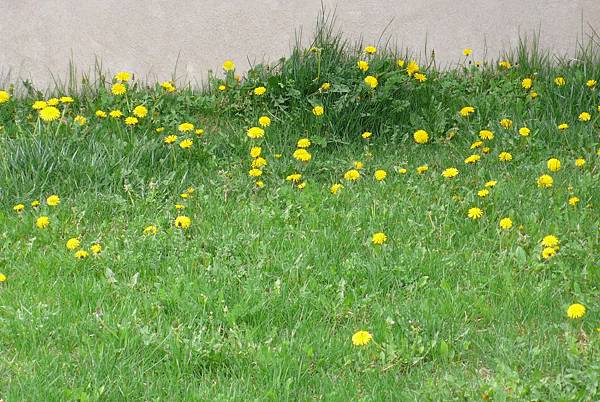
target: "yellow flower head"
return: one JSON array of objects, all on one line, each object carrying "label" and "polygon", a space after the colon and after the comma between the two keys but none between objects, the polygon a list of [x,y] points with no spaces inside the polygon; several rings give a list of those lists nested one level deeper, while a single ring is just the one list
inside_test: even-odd
[{"label": "yellow flower head", "polygon": [[361,136],[364,139],[368,139],[372,136],[372,132],[366,131],[362,133]]},{"label": "yellow flower head", "polygon": [[472,54],[473,50],[469,48],[465,48],[463,51],[463,54],[464,56],[468,56]]},{"label": "yellow flower head", "polygon": [[386,178],[387,174],[385,170],[381,170],[381,169],[375,171],[374,176],[375,180],[379,181],[383,181]]},{"label": "yellow flower head", "polygon": [[157,234],[158,230],[158,228],[154,225],[149,225],[144,228],[143,233],[146,234],[153,235]]},{"label": "yellow flower head", "polygon": [[529,128],[525,127],[521,127],[519,130],[519,134],[523,137],[526,137],[530,135],[531,130]]},{"label": "yellow flower head", "polygon": [[40,110],[45,108],[48,106],[50,106],[44,101],[35,101],[32,106],[32,109],[36,110]]},{"label": "yellow flower head", "polygon": [[574,206],[576,206],[580,201],[580,199],[578,197],[574,196],[572,197],[570,197],[568,201],[569,205]]},{"label": "yellow flower head", "polygon": [[172,144],[176,141],[178,137],[175,135],[169,135],[164,138],[163,141],[166,144]]},{"label": "yellow flower head", "polygon": [[505,61],[500,61],[499,64],[500,67],[505,69],[509,69],[513,66],[512,65],[509,61],[503,60]]},{"label": "yellow flower head", "polygon": [[376,53],[377,51],[376,47],[372,46],[368,46],[364,48],[365,53],[369,54],[371,55]]},{"label": "yellow flower head", "polygon": [[473,113],[475,112],[475,108],[471,106],[466,106],[462,108],[461,108],[459,112],[459,114],[463,117],[467,117]]},{"label": "yellow flower head", "polygon": [[586,163],[585,159],[581,158],[579,158],[575,160],[575,166],[578,167],[583,168]]},{"label": "yellow flower head", "polygon": [[7,279],[6,275],[2,273],[0,273],[0,283],[2,283],[6,281]]},{"label": "yellow flower head", "polygon": [[262,170],[261,170],[257,168],[252,168],[254,169],[249,170],[248,174],[252,177],[258,177],[262,175]]},{"label": "yellow flower head", "polygon": [[355,181],[361,178],[360,173],[359,171],[355,169],[350,169],[352,170],[348,170],[344,175],[344,179],[348,181]]},{"label": "yellow flower head", "polygon": [[561,87],[559,86],[564,86],[566,83],[566,81],[564,77],[560,76],[558,78],[557,76],[554,80],[555,85]]},{"label": "yellow flower head", "polygon": [[252,139],[257,139],[263,137],[265,132],[264,129],[263,129],[259,127],[252,127],[247,130],[247,136]]},{"label": "yellow flower head", "polygon": [[464,161],[465,164],[474,164],[478,162],[481,158],[481,156],[477,154],[473,154],[466,158]]},{"label": "yellow flower head", "polygon": [[47,205],[52,206],[56,206],[60,204],[60,200],[59,196],[55,195],[52,195],[48,197],[46,201]]},{"label": "yellow flower head", "polygon": [[298,140],[297,145],[298,148],[306,148],[310,147],[311,143],[311,141],[307,138],[302,138]]},{"label": "yellow flower head", "polygon": [[109,116],[113,118],[119,118],[123,116],[123,113],[119,110],[111,110],[113,111],[109,112]]},{"label": "yellow flower head", "polygon": [[411,76],[415,73],[419,72],[420,68],[416,61],[412,60],[408,63],[407,69],[407,73],[410,77]]},{"label": "yellow flower head", "polygon": [[421,130],[417,130],[413,135],[413,137],[416,143],[420,144],[424,144],[428,142],[429,138],[429,134],[424,130],[420,129]]},{"label": "yellow flower head", "polygon": [[495,187],[495,186],[497,183],[498,182],[494,180],[490,180],[492,181],[489,181],[485,183],[485,187],[490,188]]},{"label": "yellow flower head", "polygon": [[557,126],[559,130],[563,131],[569,128],[569,125],[566,123],[562,123]]},{"label": "yellow flower head", "polygon": [[148,113],[148,109],[145,106],[141,105],[137,105],[133,110],[134,117],[135,116],[141,118],[142,118],[146,117]]},{"label": "yellow flower head", "polygon": [[183,139],[179,144],[180,148],[184,149],[188,149],[192,147],[193,143],[193,140],[189,139]]},{"label": "yellow flower head", "polygon": [[107,113],[106,112],[101,110],[97,110],[95,113],[96,117],[102,118],[106,118],[107,117]]},{"label": "yellow flower head", "polygon": [[428,165],[421,165],[416,168],[416,172],[420,174],[422,174],[428,171]]},{"label": "yellow flower head", "polygon": [[174,223],[176,227],[180,228],[185,229],[189,228],[191,224],[191,220],[189,217],[181,215],[181,216],[176,217],[175,221]]},{"label": "yellow flower head", "polygon": [[78,123],[80,126],[84,125],[87,123],[87,119],[84,116],[78,115],[74,117],[74,122]]},{"label": "yellow flower head", "polygon": [[36,226],[41,229],[48,227],[50,222],[48,217],[46,216],[41,216],[36,219]]},{"label": "yellow flower head", "polygon": [[94,255],[96,255],[100,254],[102,250],[102,246],[100,244],[96,243],[91,246],[91,250]]},{"label": "yellow flower head", "polygon": [[25,205],[23,204],[17,204],[13,206],[13,210],[17,213],[22,213],[25,208]]},{"label": "yellow flower head", "polygon": [[502,218],[499,223],[500,228],[506,230],[510,229],[513,225],[513,223],[511,219],[507,217],[503,218]]},{"label": "yellow flower head", "polygon": [[582,112],[578,117],[579,120],[583,122],[586,122],[590,120],[591,118],[591,117],[590,113],[586,112]]},{"label": "yellow flower head", "polygon": [[589,88],[594,88],[596,86],[597,82],[596,80],[592,79],[591,79],[586,82],[586,86]]},{"label": "yellow flower head", "polygon": [[77,238],[70,238],[66,243],[66,248],[69,250],[74,250],[80,247],[80,240]]},{"label": "yellow flower head", "polygon": [[116,74],[115,73],[114,79],[122,82],[126,82],[130,80],[132,77],[131,73],[123,71]]},{"label": "yellow flower head", "polygon": [[397,64],[399,68],[403,68],[405,64],[405,60],[399,59],[396,61],[396,65]]},{"label": "yellow flower head", "polygon": [[268,127],[271,123],[271,119],[267,116],[261,116],[258,121],[260,126],[264,127]]},{"label": "yellow flower head", "polygon": [[523,89],[529,90],[532,86],[532,79],[530,78],[526,78],[522,80],[521,85]]},{"label": "yellow flower head", "polygon": [[258,86],[260,87],[255,88],[253,92],[254,92],[255,95],[260,96],[261,96],[266,93],[267,89],[263,86]]},{"label": "yellow flower head", "polygon": [[166,91],[170,93],[175,92],[176,90],[176,88],[171,81],[166,81],[161,83],[161,87]]},{"label": "yellow flower head", "polygon": [[261,157],[256,157],[252,162],[252,168],[261,168],[267,165],[267,160]]},{"label": "yellow flower head", "polygon": [[250,151],[250,154],[252,158],[256,158],[260,156],[262,151],[262,148],[260,147],[254,146],[256,147],[252,147]]},{"label": "yellow flower head", "polygon": [[229,71],[233,71],[235,69],[235,65],[233,61],[229,60],[226,60],[223,64],[222,66],[224,71],[229,72]]},{"label": "yellow flower head", "polygon": [[128,126],[132,126],[136,125],[139,121],[138,118],[131,116],[125,118],[125,124]]},{"label": "yellow flower head", "polygon": [[353,165],[355,169],[359,169],[359,170],[364,168],[364,163],[360,161],[355,161],[354,160]]},{"label": "yellow flower head", "polygon": [[427,80],[427,76],[425,74],[421,73],[415,73],[414,76],[415,79],[420,82],[425,82]]},{"label": "yellow flower head", "polygon": [[111,91],[113,94],[118,96],[123,95],[127,92],[127,88],[124,84],[120,83],[116,83],[112,85],[111,90]]},{"label": "yellow flower head", "polygon": [[547,167],[550,171],[555,172],[559,171],[561,167],[561,161],[555,158],[552,158],[547,161]]},{"label": "yellow flower head", "polygon": [[363,72],[364,72],[368,71],[369,67],[369,63],[367,61],[359,60],[357,63],[358,68]]},{"label": "yellow flower head", "polygon": [[338,183],[334,183],[330,188],[330,192],[333,194],[337,194],[342,188],[343,190],[343,185]]},{"label": "yellow flower head", "polygon": [[482,217],[484,213],[483,214],[483,210],[477,207],[473,207],[468,210],[468,214],[467,215],[470,219],[475,220],[476,220]]},{"label": "yellow flower head", "polygon": [[369,332],[365,331],[359,331],[352,335],[352,342],[354,346],[364,346],[368,344],[372,339],[372,335]]},{"label": "yellow flower head", "polygon": [[586,313],[586,309],[584,305],[579,303],[575,303],[570,305],[567,310],[567,316],[571,319],[579,319],[583,317]]},{"label": "yellow flower head", "polygon": [[312,158],[311,154],[305,149],[303,148],[299,148],[293,153],[293,157],[297,160],[304,162],[309,162]]},{"label": "yellow flower head", "polygon": [[542,258],[545,260],[547,260],[556,255],[556,250],[555,248],[547,247],[542,250]]},{"label": "yellow flower head", "polygon": [[546,235],[542,240],[541,242],[542,246],[546,247],[557,248],[559,245],[559,238],[553,235]]},{"label": "yellow flower head", "polygon": [[302,175],[298,173],[293,173],[295,174],[291,174],[286,177],[286,181],[289,181],[293,183],[297,183],[301,180],[302,176]]},{"label": "yellow flower head", "polygon": [[369,86],[369,87],[373,89],[377,87],[378,85],[378,81],[376,77],[370,75],[364,78],[364,80],[365,84]]},{"label": "yellow flower head", "polygon": [[458,169],[453,167],[451,167],[444,170],[443,169],[442,176],[446,178],[451,178],[456,177],[459,173]]},{"label": "yellow flower head", "polygon": [[71,97],[67,96],[62,96],[64,97],[59,98],[60,102],[64,104],[73,103],[74,101],[75,100]]},{"label": "yellow flower head", "polygon": [[324,110],[323,106],[318,105],[314,107],[313,106],[312,113],[316,116],[321,116],[324,114]]},{"label": "yellow flower head", "polygon": [[321,90],[323,91],[327,91],[331,88],[331,84],[328,82],[326,82],[321,85]]},{"label": "yellow flower head", "polygon": [[500,124],[502,127],[507,129],[512,127],[513,121],[507,118],[504,118],[500,120]]},{"label": "yellow flower head", "polygon": [[483,140],[493,140],[494,138],[494,133],[489,130],[481,130],[479,133],[479,137]]},{"label": "yellow flower head", "polygon": [[188,122],[184,122],[184,123],[179,124],[178,129],[181,132],[188,132],[194,130],[194,126],[193,124]]},{"label": "yellow flower head", "polygon": [[512,154],[511,154],[508,152],[501,152],[498,157],[500,161],[504,161],[507,162],[512,160],[513,159]]},{"label": "yellow flower head", "polygon": [[11,96],[10,95],[7,91],[1,90],[0,91],[0,104],[2,104],[8,102]]},{"label": "yellow flower head", "polygon": [[78,259],[84,259],[88,257],[89,255],[89,253],[85,250],[81,249],[77,251],[74,256]]},{"label": "yellow flower head", "polygon": [[543,188],[551,188],[553,185],[553,178],[549,175],[542,175],[537,179],[537,183],[538,187]]},{"label": "yellow flower head", "polygon": [[61,114],[60,111],[56,107],[52,106],[47,106],[40,110],[39,113],[40,118],[44,121],[47,122],[53,121],[59,118]]},{"label": "yellow flower head", "polygon": [[484,198],[488,196],[489,194],[489,190],[487,189],[482,189],[477,192],[477,195],[482,198]]},{"label": "yellow flower head", "polygon": [[386,234],[382,232],[378,232],[378,233],[373,234],[372,239],[372,243],[376,245],[380,245],[384,244],[387,240],[387,238]]}]

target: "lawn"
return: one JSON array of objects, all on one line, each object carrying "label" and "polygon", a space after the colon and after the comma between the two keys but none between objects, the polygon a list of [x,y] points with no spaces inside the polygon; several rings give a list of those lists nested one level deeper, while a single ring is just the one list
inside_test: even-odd
[{"label": "lawn", "polygon": [[590,401],[600,399],[600,241],[598,208],[600,201],[600,50],[594,38],[574,51],[575,59],[554,58],[530,42],[484,63],[467,48],[452,68],[440,69],[431,56],[420,59],[388,48],[350,43],[322,16],[309,48],[298,45],[276,65],[256,65],[242,76],[230,60],[199,89],[173,80],[146,84],[129,72],[106,75],[102,72],[40,91],[27,84],[0,88],[0,389],[0,399],[11,401],[358,400],[536,400]]}]

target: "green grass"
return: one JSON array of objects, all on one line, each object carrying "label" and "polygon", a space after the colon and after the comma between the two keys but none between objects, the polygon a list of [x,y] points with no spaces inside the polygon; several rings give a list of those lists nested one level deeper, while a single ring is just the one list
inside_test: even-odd
[{"label": "green grass", "polygon": [[[497,60],[478,67],[463,57],[456,69],[437,70],[429,59],[419,63],[428,80],[420,84],[395,62],[412,58],[381,47],[365,74],[355,67],[363,46],[345,41],[324,14],[318,23],[313,52],[298,46],[275,66],[257,65],[238,82],[233,73],[214,75],[204,90],[183,86],[173,93],[133,79],[125,96],[111,95],[112,79],[101,72],[77,86],[72,80],[45,94],[30,87],[0,106],[0,270],[8,278],[0,286],[0,398],[7,400],[341,400],[594,400],[600,398],[599,197],[599,90],[586,87],[587,79],[600,79],[600,63],[595,39],[577,49],[576,61],[555,60],[535,46],[525,44],[499,59],[511,61],[512,69],[497,68]],[[45,124],[31,108],[34,101],[68,94],[75,98],[71,105],[59,105],[61,119]],[[121,109],[127,117],[141,103],[150,111],[136,126],[126,127],[122,119],[98,118],[95,111]],[[268,163],[260,178],[266,185],[259,189],[248,173],[251,167],[250,146],[259,144]],[[64,243],[77,236],[84,250],[101,243],[102,253],[78,261]],[[312,160],[305,164],[291,158],[298,138],[310,137]],[[262,139],[250,141],[245,132],[264,114],[273,120]],[[561,240],[557,255],[545,261],[541,240],[551,233]],[[356,160],[364,163],[362,178],[353,184],[342,178]],[[358,330],[370,331],[374,341],[363,347],[352,346],[351,337]],[[582,319],[570,320],[565,312],[571,303],[583,303],[588,311]],[[177,133],[178,124],[187,121],[204,130],[204,134]],[[492,130],[496,138],[470,150],[482,129]],[[416,145],[411,133],[424,128],[431,135],[428,144]],[[172,224],[180,213],[191,218],[191,226],[183,231]],[[302,173],[306,188],[300,189],[285,179],[294,172]],[[539,188],[535,181],[544,173],[554,178],[553,188]],[[559,172],[549,172],[545,162],[553,156],[563,162]],[[362,82],[367,73],[377,77],[380,85],[372,91]],[[476,195],[490,179],[498,181],[485,199]],[[485,212],[480,220],[467,219],[467,211],[476,205]],[[536,99],[520,85],[525,77],[532,77]],[[51,219],[48,229],[36,229],[35,220],[44,214]],[[375,232],[384,232],[388,239],[381,247],[370,242]],[[459,175],[449,180],[440,174],[448,167],[458,167]],[[50,194],[60,195],[61,203],[53,208],[44,201]],[[468,119],[457,114],[465,105],[477,109]],[[482,156],[478,163],[468,166],[463,160],[472,153]],[[502,231],[499,220],[510,216],[515,226]],[[186,150],[176,145],[184,138],[194,138],[193,146]],[[174,132],[180,136],[176,144],[165,145],[163,139]],[[326,114],[315,118],[310,109],[323,104]],[[372,177],[378,168],[388,172],[382,183]],[[497,155],[506,150],[514,160],[501,163]],[[156,235],[142,234],[149,224],[160,228]],[[336,195],[328,190],[334,182],[345,185]],[[260,84],[268,89],[264,96],[251,95]],[[500,127],[501,118],[512,118],[512,128]],[[77,113],[88,118],[84,126],[73,121]],[[530,127],[530,137],[520,137],[518,128]],[[564,87],[553,84],[557,75],[566,78]],[[414,169],[426,163],[430,170],[420,175]],[[583,111],[591,113],[591,121],[577,120]],[[374,132],[369,141],[360,138],[363,131]],[[26,206],[21,214],[12,210],[19,202]],[[587,160],[583,167],[574,166],[577,157]],[[332,84],[329,91],[318,90],[325,81]],[[29,205],[34,199],[43,201],[36,210]],[[180,197],[191,186],[194,190],[187,199]],[[574,206],[567,201],[575,195],[581,200]],[[570,124],[564,132],[556,128],[562,122]]]}]

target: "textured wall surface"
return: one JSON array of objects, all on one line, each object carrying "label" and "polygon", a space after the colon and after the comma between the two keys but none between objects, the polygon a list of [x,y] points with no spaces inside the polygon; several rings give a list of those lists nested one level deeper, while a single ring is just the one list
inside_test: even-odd
[{"label": "textured wall surface", "polygon": [[[148,79],[170,79],[178,59],[177,76],[195,81],[202,79],[208,69],[218,69],[223,60],[233,59],[240,68],[246,68],[249,61],[275,60],[288,52],[296,30],[302,27],[306,36],[312,31],[321,4],[321,0],[84,0],[0,0],[0,82],[9,72],[12,82],[18,77],[31,79],[35,85],[43,87],[52,82],[52,76],[65,77],[69,60],[73,60],[81,73],[93,66],[97,55],[102,61],[103,67],[109,71],[128,70]],[[559,54],[572,53],[577,39],[592,27],[600,32],[600,0],[322,0],[329,9],[337,8],[338,27],[350,36],[375,44],[388,23],[387,34],[400,46],[422,52],[426,41],[428,49],[435,49],[438,60],[445,62],[457,61],[464,47],[474,48],[474,59],[483,59],[486,47],[488,58],[496,58],[501,50],[515,44],[519,35],[540,31],[541,43]]]}]

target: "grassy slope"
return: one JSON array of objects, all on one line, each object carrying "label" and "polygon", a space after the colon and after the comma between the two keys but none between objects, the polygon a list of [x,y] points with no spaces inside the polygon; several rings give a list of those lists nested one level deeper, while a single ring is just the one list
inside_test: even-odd
[{"label": "grassy slope", "polygon": [[[592,399],[598,396],[599,365],[598,232],[598,94],[585,87],[585,79],[600,77],[600,65],[589,48],[575,65],[553,64],[529,49],[510,56],[515,67],[507,71],[465,66],[449,72],[427,70],[428,82],[417,84],[386,55],[370,62],[381,83],[374,93],[366,89],[347,44],[321,28],[314,45],[322,48],[322,60],[300,49],[275,73],[266,73],[260,65],[238,85],[228,76],[230,90],[201,92],[183,89],[172,95],[146,88],[132,89],[124,101],[114,97],[105,89],[88,88],[65,113],[65,123],[43,124],[29,114],[35,92],[0,106],[2,162],[0,180],[2,191],[0,269],[9,279],[0,288],[1,396],[8,401],[82,399],[121,400],[307,400],[473,400],[487,394],[493,399]],[[248,175],[250,142],[243,132],[265,113],[274,120],[261,144],[268,162],[263,178],[267,186],[257,191]],[[161,139],[185,120],[207,129],[188,152],[162,143]],[[95,109],[129,111],[140,102],[151,108],[151,115],[134,128],[94,117]],[[100,256],[79,261],[63,246],[68,238],[79,236],[84,247],[99,241],[105,249]],[[539,189],[535,182],[551,156],[563,162],[552,189]],[[296,140],[304,135],[313,139],[313,160],[305,166],[291,158]],[[561,251],[546,263],[541,259],[541,239],[549,233],[560,237]],[[495,132],[489,155],[468,148],[484,127]],[[185,232],[173,227],[176,203],[185,204],[193,225]],[[60,206],[33,211],[27,203],[56,192],[62,199]],[[366,163],[362,179],[353,185],[340,179],[356,159]],[[573,302],[585,303],[589,311],[582,321],[569,322],[564,309]],[[376,341],[363,348],[353,347],[349,338],[359,329],[370,330]],[[411,133],[420,127],[430,131],[432,142],[421,147],[412,142]],[[295,189],[284,177],[300,170],[309,182],[304,190]],[[535,101],[520,86],[521,79],[534,74]],[[466,219],[467,210],[476,204],[486,212],[480,221]],[[52,224],[44,231],[35,228],[35,217],[47,213]],[[371,235],[380,230],[389,236],[381,248],[370,244]],[[476,196],[487,180],[499,181],[486,199]],[[452,165],[460,170],[458,177],[448,181],[439,173]],[[258,99],[248,93],[261,83],[268,87],[267,96]],[[456,113],[465,105],[476,106],[476,113],[466,120]],[[314,104],[325,104],[327,114],[318,120],[310,111]],[[142,229],[152,223],[161,228],[157,236],[142,236]],[[516,226],[502,232],[497,222],[508,215]],[[478,165],[465,165],[463,160],[472,153],[483,154]],[[380,167],[389,173],[384,183],[374,181],[373,172]],[[340,180],[346,186],[337,196],[329,193],[329,185]],[[581,200],[577,206],[568,206],[569,185]],[[525,125],[533,129],[530,138],[520,138],[516,129]],[[23,215],[14,214],[11,206],[19,201],[28,205]],[[77,111],[90,120],[81,128],[72,121]],[[501,117],[513,118],[514,126],[507,130],[498,125]],[[509,164],[497,161],[501,150],[514,154]],[[577,122],[579,112],[592,112],[592,122]],[[324,94],[317,89],[324,80],[332,83],[332,90]],[[178,196],[191,185],[196,191],[185,201]],[[375,132],[368,144],[359,137],[365,129]],[[414,168],[427,163],[430,171],[418,176]],[[557,88],[552,82],[560,74],[568,84]],[[579,156],[588,160],[584,169],[573,166]],[[564,133],[555,128],[563,120],[572,126]]]}]

